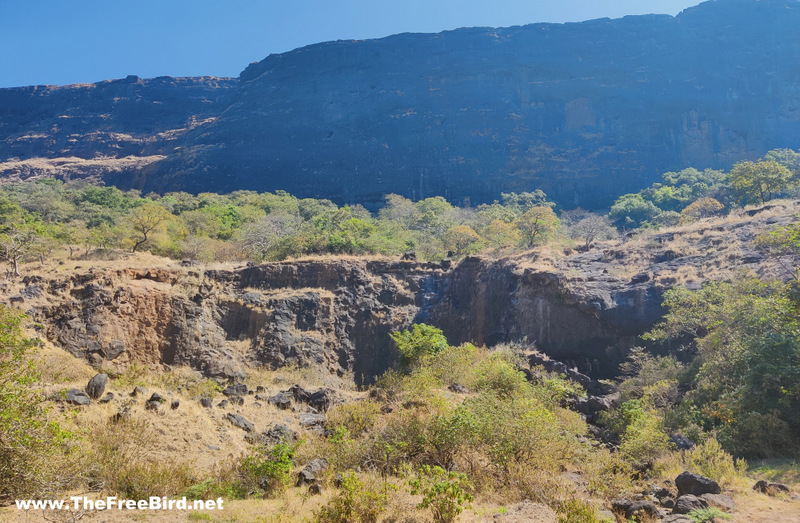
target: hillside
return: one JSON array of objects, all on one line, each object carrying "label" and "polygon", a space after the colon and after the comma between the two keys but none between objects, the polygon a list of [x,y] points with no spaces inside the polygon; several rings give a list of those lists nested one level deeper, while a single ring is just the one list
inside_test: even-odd
[{"label": "hillside", "polygon": [[416,199],[439,194],[458,204],[493,201],[503,192],[542,189],[555,201],[567,207],[604,208],[622,193],[635,191],[658,179],[659,173],[691,166],[727,168],[740,159],[757,158],[772,148],[795,147],[800,137],[800,103],[798,83],[800,4],[794,0],[714,0],[686,10],[677,16],[634,16],[566,24],[537,24],[498,29],[470,28],[435,34],[401,34],[378,40],[327,42],[272,56],[246,67],[238,79],[128,79],[81,86],[0,89],[0,170],[6,179],[49,175],[98,178],[116,186],[153,191],[287,190],[293,194],[377,206],[388,192]]}]

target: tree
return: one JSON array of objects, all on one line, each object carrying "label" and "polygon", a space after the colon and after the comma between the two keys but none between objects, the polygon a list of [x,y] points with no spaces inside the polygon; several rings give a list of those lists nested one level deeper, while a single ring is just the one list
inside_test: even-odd
[{"label": "tree", "polygon": [[527,247],[531,247],[547,239],[553,235],[558,228],[560,224],[559,220],[552,208],[543,206],[538,206],[530,209],[518,219],[515,223],[520,232]]},{"label": "tree", "polygon": [[301,227],[302,221],[298,216],[279,214],[270,214],[260,221],[246,226],[241,233],[242,240],[247,250],[259,260],[268,259],[274,255],[283,241],[297,234]]},{"label": "tree", "polygon": [[582,238],[584,241],[584,247],[588,249],[595,240],[602,240],[611,239],[617,236],[617,230],[611,225],[611,221],[607,217],[592,213],[586,213],[583,217],[569,227],[570,236],[574,238]]},{"label": "tree", "polygon": [[617,224],[620,228],[638,228],[662,212],[660,209],[650,201],[646,201],[640,194],[626,194],[616,200],[610,210],[608,217]]},{"label": "tree", "polygon": [[481,238],[472,228],[467,225],[457,225],[448,229],[444,236],[445,247],[449,250],[453,250],[458,255],[464,254],[472,246],[479,242]]},{"label": "tree", "polygon": [[17,277],[20,276],[19,268],[19,264],[29,256],[34,248],[41,241],[40,229],[37,224],[26,221],[11,222],[2,227],[0,234],[0,258],[11,264],[13,275]]},{"label": "tree", "polygon": [[138,248],[148,242],[152,233],[158,231],[163,225],[166,220],[172,216],[168,211],[161,206],[155,203],[150,202],[138,207],[134,208],[129,215],[130,223],[135,236],[132,252],[136,252]]},{"label": "tree", "polygon": [[739,202],[760,204],[773,198],[779,193],[786,190],[794,182],[792,173],[789,169],[775,161],[761,161],[755,162],[747,161],[736,163],[728,175],[728,180]]}]

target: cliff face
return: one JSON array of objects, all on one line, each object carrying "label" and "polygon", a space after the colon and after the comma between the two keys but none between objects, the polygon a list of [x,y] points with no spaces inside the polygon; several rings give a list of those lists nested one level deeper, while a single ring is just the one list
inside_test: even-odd
[{"label": "cliff face", "polygon": [[150,364],[186,364],[210,376],[233,376],[251,366],[314,365],[339,374],[352,372],[358,383],[368,382],[391,366],[397,358],[389,333],[420,321],[441,327],[452,344],[467,342],[489,346],[505,342],[532,344],[551,357],[567,362],[594,377],[612,377],[629,348],[661,317],[662,292],[678,284],[697,289],[706,280],[731,278],[738,269],[767,274],[774,269],[769,260],[750,247],[754,236],[768,225],[790,223],[798,205],[780,205],[752,217],[745,215],[714,223],[703,223],[638,239],[606,244],[585,252],[530,253],[499,260],[469,257],[454,265],[382,259],[325,259],[276,263],[202,272],[177,265],[160,269],[118,268],[119,262],[87,269],[55,269],[0,287],[0,298],[18,304],[44,326],[45,336],[74,355],[105,366],[124,368],[134,361]]},{"label": "cliff face", "polygon": [[[800,71],[794,66],[800,58],[800,4],[795,0],[714,0],[671,16],[635,16],[570,24],[538,24],[500,29],[476,28],[433,34],[402,34],[378,40],[328,42],[267,58],[244,69],[238,81],[215,79],[134,79],[77,87],[0,90],[0,158],[44,156],[143,155],[150,159],[135,169],[107,171],[106,181],[149,190],[229,191],[234,189],[285,190],[300,195],[376,205],[390,191],[414,198],[442,195],[459,204],[469,197],[473,204],[498,198],[501,192],[542,189],[564,206],[604,207],[618,195],[650,184],[663,172],[688,166],[726,168],[738,160],[757,157],[775,147],[796,147],[800,136]],[[14,164],[0,167],[7,174],[44,172]]]}]

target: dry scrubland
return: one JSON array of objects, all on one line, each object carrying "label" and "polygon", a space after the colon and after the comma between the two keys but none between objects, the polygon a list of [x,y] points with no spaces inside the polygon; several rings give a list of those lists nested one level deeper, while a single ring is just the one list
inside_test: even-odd
[{"label": "dry scrubland", "polygon": [[[531,382],[516,370],[529,368],[523,356],[510,345],[491,352],[464,344],[409,361],[405,372],[390,371],[373,387],[357,390],[351,376],[338,377],[314,368],[248,369],[241,406],[221,392],[229,382],[205,378],[192,369],[129,361],[119,367],[92,366],[45,341],[33,355],[41,377],[31,385],[44,396],[50,418],[75,434],[68,454],[54,454],[46,467],[69,495],[144,497],[148,495],[226,497],[226,509],[221,512],[72,513],[22,512],[10,507],[0,508],[0,521],[338,521],[432,521],[435,509],[418,507],[424,495],[412,493],[411,483],[429,478],[422,465],[440,465],[467,475],[438,478],[453,496],[470,494],[455,505],[465,508],[456,521],[594,521],[604,517],[625,519],[611,512],[611,499],[634,496],[656,485],[675,491],[670,482],[685,469],[702,473],[718,481],[736,503],[732,522],[786,522],[800,520],[800,502],[795,494],[765,495],[751,490],[756,479],[784,482],[796,493],[800,485],[797,462],[772,460],[737,463],[710,439],[693,451],[666,450],[644,467],[595,440],[596,433],[568,405],[587,394],[578,385],[534,366],[527,372]],[[569,286],[579,286],[591,278],[592,264],[601,262],[613,279],[628,280],[654,268],[654,255],[668,251],[685,261],[648,275],[657,285],[698,287],[702,281],[733,278],[737,262],[748,254],[751,233],[730,236],[755,220],[772,224],[796,212],[796,202],[772,202],[774,206],[752,217],[745,211],[720,219],[639,234],[621,241],[603,242],[583,253],[567,242],[509,257],[521,268],[562,274]],[[203,271],[147,254],[121,254],[114,260],[69,260],[62,256],[21,267],[28,276],[69,275],[89,267],[94,271],[161,268],[182,273]],[[268,440],[259,452],[244,436],[259,435],[278,425],[286,426],[296,438],[288,468],[262,469],[254,474],[252,464],[271,462],[261,451],[273,448],[277,440]],[[324,411],[293,395],[288,409],[279,408],[268,400],[295,385],[312,392],[325,388],[330,399],[324,425],[309,424],[303,416]],[[65,402],[65,390],[83,389],[90,378],[104,370],[111,376],[105,391],[115,396],[109,402],[80,407]],[[297,474],[319,456],[328,460],[328,467],[316,473],[319,494],[297,484]],[[255,425],[251,433],[232,424],[229,414],[239,414]],[[145,408],[152,393],[159,393],[165,401],[155,410]],[[19,291],[22,284],[9,280],[3,292],[6,297]],[[764,263],[764,274],[780,274],[781,265]],[[206,268],[231,269],[232,264],[217,264]],[[345,474],[345,487],[339,487],[338,474]],[[37,335],[36,325],[29,324],[29,335]],[[211,409],[200,404],[203,398],[211,400]],[[135,386],[147,390],[132,397]],[[27,300],[25,307],[41,305]],[[272,481],[258,484],[267,475]]]}]

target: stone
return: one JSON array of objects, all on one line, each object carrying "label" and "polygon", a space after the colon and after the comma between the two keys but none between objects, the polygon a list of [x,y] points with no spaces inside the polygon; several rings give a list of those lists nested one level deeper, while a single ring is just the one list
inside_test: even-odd
[{"label": "stone", "polygon": [[678,514],[671,514],[673,515],[668,515],[663,518],[660,523],[697,523],[686,515]]},{"label": "stone", "polygon": [[90,379],[86,387],[86,392],[88,396],[92,399],[96,399],[100,398],[103,394],[105,390],[106,385],[108,381],[108,375],[104,373],[96,375]]},{"label": "stone", "polygon": [[165,398],[158,393],[157,392],[152,394],[148,401],[149,402],[157,402],[160,404],[166,402]]},{"label": "stone", "polygon": [[628,519],[636,518],[637,520],[641,520],[643,515],[645,514],[650,517],[660,517],[660,513],[658,508],[652,501],[646,500],[633,502],[626,510],[625,514]]},{"label": "stone", "polygon": [[709,494],[707,493],[700,496],[701,499],[707,502],[710,507],[715,507],[726,512],[733,512],[735,509],[735,503],[732,497],[722,494]]},{"label": "stone", "polygon": [[296,401],[305,403],[309,403],[312,394],[298,384],[296,384],[290,388],[288,392],[290,392]]},{"label": "stone", "polygon": [[103,351],[106,359],[111,360],[115,359],[126,351],[124,343],[120,341],[116,340],[110,343]]},{"label": "stone", "polygon": [[159,401],[154,401],[150,400],[145,403],[145,409],[147,410],[151,410],[158,411],[161,406],[161,402]]},{"label": "stone", "polygon": [[254,425],[245,418],[238,414],[229,413],[225,416],[231,424],[248,432],[253,432],[255,429]]},{"label": "stone", "polygon": [[324,424],[326,420],[326,415],[316,414],[304,414],[306,413],[298,415],[299,422],[302,427],[309,427],[325,425]]},{"label": "stone", "polygon": [[140,386],[136,386],[133,390],[130,395],[133,397],[146,396],[148,392],[147,389],[144,388]]},{"label": "stone", "polygon": [[780,483],[769,483],[763,480],[759,480],[754,484],[753,490],[767,495],[774,496],[780,493],[788,493],[789,489],[787,485]]},{"label": "stone", "polygon": [[172,401],[170,405],[171,410],[176,410],[179,408],[180,404],[180,400],[176,399]]},{"label": "stone", "polygon": [[223,395],[230,397],[231,396],[245,396],[248,392],[248,388],[246,384],[241,383],[237,383],[227,387],[222,391]]},{"label": "stone", "polygon": [[82,406],[91,404],[91,400],[88,395],[84,392],[76,388],[68,389],[66,396],[67,398],[67,402],[76,405]]},{"label": "stone", "polygon": [[618,498],[611,501],[612,510],[615,512],[624,514],[633,503],[632,499],[626,498]]},{"label": "stone", "polygon": [[241,396],[230,396],[228,400],[232,405],[236,405],[240,406],[244,404],[244,398]]},{"label": "stone", "polygon": [[298,475],[297,486],[301,486],[304,484],[310,484],[316,482],[318,474],[328,468],[328,461],[323,458],[316,458],[309,462]]},{"label": "stone", "polygon": [[114,393],[109,392],[102,398],[98,400],[98,403],[105,404],[111,402],[115,397]]},{"label": "stone", "polygon": [[678,450],[692,450],[695,446],[693,442],[684,436],[680,434],[673,434],[670,438],[670,440],[675,446]]},{"label": "stone", "polygon": [[322,493],[322,489],[320,484],[318,483],[315,483],[311,484],[308,490],[309,494],[312,495],[318,495]]},{"label": "stone", "polygon": [[719,484],[711,479],[704,476],[686,471],[680,474],[675,480],[676,487],[677,487],[679,496],[690,494],[697,496],[707,493],[714,494],[721,494],[721,489]]},{"label": "stone", "polygon": [[334,398],[334,391],[327,389],[321,389],[311,394],[308,402],[310,406],[320,411],[325,411],[333,404]]},{"label": "stone", "polygon": [[207,397],[201,397],[199,401],[200,401],[201,406],[205,408],[211,408],[213,404],[211,399]]},{"label": "stone", "polygon": [[694,510],[708,508],[709,504],[703,499],[691,494],[687,494],[679,497],[676,501],[673,510],[673,514],[688,514]]},{"label": "stone", "polygon": [[292,401],[290,397],[285,393],[281,392],[269,398],[268,401],[271,405],[273,405],[279,409],[284,410],[291,408]]},{"label": "stone", "polygon": [[454,393],[461,394],[465,394],[469,393],[469,391],[465,386],[458,383],[452,383],[448,388],[448,390]]},{"label": "stone", "polygon": [[224,408],[228,406],[229,402],[227,399],[225,399],[218,403],[217,406],[219,408]]}]

